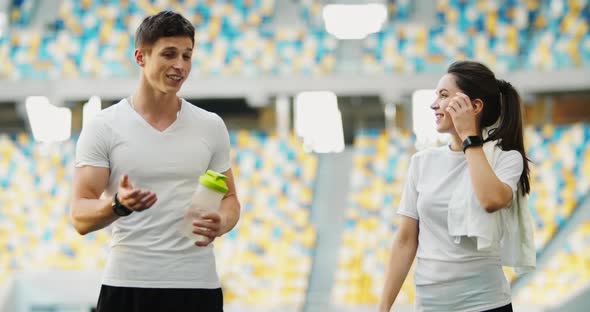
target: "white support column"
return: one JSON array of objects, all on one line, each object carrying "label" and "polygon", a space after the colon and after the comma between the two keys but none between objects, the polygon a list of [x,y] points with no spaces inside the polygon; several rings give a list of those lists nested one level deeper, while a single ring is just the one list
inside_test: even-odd
[{"label": "white support column", "polygon": [[0,37],[8,36],[7,35],[9,20],[10,8],[10,4],[9,0],[0,0]]},{"label": "white support column", "polygon": [[291,111],[291,103],[289,97],[285,95],[277,96],[275,104],[276,114],[276,124],[277,130],[276,128],[277,133],[280,138],[284,139],[288,138],[289,133],[290,129]]},{"label": "white support column", "polygon": [[397,108],[396,105],[393,101],[387,101],[389,102],[384,103],[384,107],[385,123],[387,132],[389,133],[394,130],[396,126],[395,121],[397,112]]}]

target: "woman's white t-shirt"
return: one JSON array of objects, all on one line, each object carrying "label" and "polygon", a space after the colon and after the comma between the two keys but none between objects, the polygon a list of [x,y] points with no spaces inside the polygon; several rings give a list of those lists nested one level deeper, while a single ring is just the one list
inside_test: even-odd
[{"label": "woman's white t-shirt", "polygon": [[[510,288],[502,270],[499,250],[477,251],[475,239],[463,237],[458,245],[448,233],[447,218],[449,201],[459,184],[462,173],[468,170],[467,163],[464,153],[450,150],[447,146],[420,151],[412,157],[407,182],[400,203],[398,214],[418,220],[419,231],[416,268],[414,274],[416,286],[416,310],[421,311],[482,311],[506,305],[511,302]],[[515,191],[523,169],[523,159],[518,151],[502,151],[493,169],[497,177]]]}]

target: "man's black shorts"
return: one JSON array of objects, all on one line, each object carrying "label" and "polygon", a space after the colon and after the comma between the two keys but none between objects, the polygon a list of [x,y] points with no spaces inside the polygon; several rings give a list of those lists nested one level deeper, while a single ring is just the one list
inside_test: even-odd
[{"label": "man's black shorts", "polygon": [[215,289],[187,289],[145,288],[119,287],[102,285],[98,301],[97,308],[97,312],[135,312],[158,311],[217,312],[223,312],[223,296],[221,288]]}]

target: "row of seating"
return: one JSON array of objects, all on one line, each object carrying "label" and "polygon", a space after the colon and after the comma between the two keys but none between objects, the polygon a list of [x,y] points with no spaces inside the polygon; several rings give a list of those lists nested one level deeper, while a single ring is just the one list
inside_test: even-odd
[{"label": "row of seating", "polygon": [[186,0],[184,4],[157,3],[153,4],[148,1],[128,2],[77,1],[67,0],[62,3],[55,25],[55,31],[42,33],[25,28],[12,30],[8,38],[0,41],[0,47],[9,50],[8,56],[12,62],[0,74],[0,78],[17,79],[102,78],[131,78],[139,71],[132,60],[135,31],[144,17],[164,9],[176,10],[198,25],[195,40],[195,52],[193,56],[193,71],[198,75],[238,75],[251,76],[260,74],[285,75],[297,72],[316,74],[332,71],[335,61],[333,54],[337,41],[321,31],[307,32],[302,28],[295,28],[290,26],[274,27],[271,23],[275,0],[257,1],[241,1],[206,3]]},{"label": "row of seating", "polygon": [[[386,262],[389,256],[390,246],[398,226],[398,219],[395,212],[400,200],[407,174],[410,158],[414,151],[413,137],[409,132],[400,130],[388,135],[382,130],[363,130],[356,135],[355,140],[349,206],[346,211],[346,218],[338,260],[332,296],[332,301],[339,305],[377,304],[385,278]],[[413,303],[414,296],[413,274],[411,270],[400,292],[397,303]]]},{"label": "row of seating", "polygon": [[537,250],[541,251],[557,230],[565,224],[580,201],[590,189],[590,173],[589,169],[590,155],[590,127],[585,124],[577,124],[570,126],[556,126],[548,125],[537,128],[527,128],[525,139],[529,157],[532,161],[531,170],[531,193],[529,197],[529,206],[535,223],[536,233],[535,237]]},{"label": "row of seating", "polygon": [[308,286],[316,240],[316,229],[312,226],[309,218],[312,198],[312,187],[315,180],[317,160],[314,155],[305,153],[294,137],[283,139],[260,132],[239,131],[231,133],[230,138],[235,156],[234,163],[237,187],[242,207],[239,225],[215,245],[219,271],[224,287],[224,296],[228,302],[240,306],[292,307],[297,308],[303,307]]},{"label": "row of seating", "polygon": [[[167,1],[129,1],[67,0],[62,3],[52,31],[39,32],[15,22],[7,32],[0,33],[0,79],[131,78],[137,74],[138,69],[133,60],[134,32],[145,16],[163,9],[171,9],[182,13],[197,25],[196,46],[193,58],[193,71],[200,76],[234,76],[289,75],[293,74],[322,75],[337,73],[341,70],[338,54],[340,42],[325,31],[322,22],[322,2],[315,0],[300,0],[295,14],[301,22],[295,25],[282,23],[275,15],[278,4],[275,0],[206,2],[194,0],[171,4]],[[437,0],[436,17],[432,22],[415,22],[413,5],[407,0],[387,1],[389,20],[381,31],[359,42],[362,47],[362,55],[357,66],[363,74],[439,72],[454,60],[467,58],[482,61],[498,72],[517,70],[551,70],[586,67],[590,65],[589,1],[569,1],[561,0],[543,3],[532,1],[483,2],[479,1]]]},{"label": "row of seating", "polygon": [[565,299],[570,298],[589,288],[590,275],[590,260],[587,258],[590,253],[590,220],[585,220],[578,228],[567,242],[551,259],[549,263],[538,271],[527,285],[516,295],[515,302],[523,303],[532,302],[542,305],[553,305],[561,303]]},{"label": "row of seating", "polygon": [[538,70],[549,71],[558,69],[587,67],[590,63],[589,3],[585,1],[554,1],[542,3],[535,1],[509,1],[497,2],[487,1],[437,0],[437,23],[410,23],[406,20],[388,24],[383,31],[369,37],[364,43],[363,69],[368,73],[383,72],[439,72],[448,64],[457,59],[474,59],[484,62],[498,72],[508,72],[514,70]]},{"label": "row of seating", "polygon": [[69,221],[68,210],[73,169],[74,142],[69,141],[59,145],[47,146],[36,144],[30,135],[22,134],[10,137],[0,134],[0,209],[0,281],[0,285],[11,272],[34,269],[51,269],[90,270],[103,267],[108,251],[108,241],[110,236],[104,231],[93,233],[83,237],[77,234]]}]

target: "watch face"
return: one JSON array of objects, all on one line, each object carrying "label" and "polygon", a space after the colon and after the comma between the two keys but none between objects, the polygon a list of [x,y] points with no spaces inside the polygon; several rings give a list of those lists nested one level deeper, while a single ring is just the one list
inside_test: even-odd
[{"label": "watch face", "polygon": [[114,212],[119,216],[127,216],[132,213],[132,211],[120,205],[114,205],[113,208]]},{"label": "watch face", "polygon": [[468,147],[476,146],[480,146],[483,145],[483,141],[480,137],[476,136],[468,136],[463,142],[463,148],[464,152]]},{"label": "watch face", "polygon": [[481,144],[483,143],[482,139],[478,136],[471,136],[467,138],[470,140],[470,144]]}]

